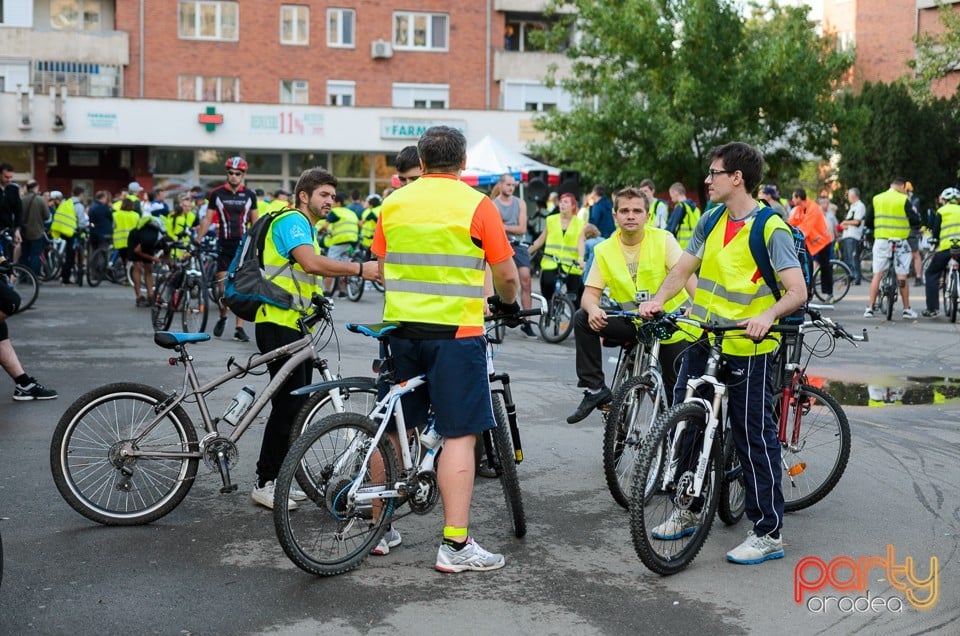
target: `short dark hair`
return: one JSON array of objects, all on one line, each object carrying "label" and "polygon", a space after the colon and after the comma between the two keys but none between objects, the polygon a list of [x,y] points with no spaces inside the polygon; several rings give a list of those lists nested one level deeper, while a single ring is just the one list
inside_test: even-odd
[{"label": "short dark hair", "polygon": [[420,160],[417,146],[412,145],[404,148],[397,154],[395,161],[395,167],[398,172],[404,172],[420,166]]},{"label": "short dark hair", "polygon": [[891,184],[899,185],[904,186],[906,185],[906,181],[905,178],[897,176],[892,179]]},{"label": "short dark hair", "polygon": [[592,192],[598,196],[602,197],[606,196],[606,190],[604,186],[600,184],[598,184],[593,187]]},{"label": "short dark hair", "polygon": [[350,191],[350,195],[351,199],[356,200],[360,199],[360,191],[357,189],[353,189]]},{"label": "short dark hair", "polygon": [[448,126],[434,126],[427,129],[418,141],[417,148],[419,156],[427,170],[436,171],[454,171],[460,169],[466,157],[466,137],[458,130]]},{"label": "short dark hair", "polygon": [[85,192],[85,188],[82,186],[77,186],[73,187],[72,192],[73,196],[77,196],[82,194]]},{"label": "short dark hair", "polygon": [[335,189],[338,184],[338,180],[335,176],[324,169],[316,167],[304,171],[300,176],[297,182],[294,193],[297,206],[300,202],[299,195],[300,192],[305,192],[309,199],[317,188],[323,185],[332,185]]},{"label": "short dark hair", "polygon": [[762,177],[764,160],[762,154],[754,147],[743,142],[731,142],[711,149],[708,155],[708,162],[712,162],[716,159],[722,159],[725,170],[741,172],[747,192],[752,193],[760,182]]},{"label": "short dark hair", "polygon": [[647,195],[638,187],[628,186],[614,193],[614,209],[619,210],[619,203],[620,199],[629,198],[637,198],[643,200],[645,209],[649,211],[650,202]]},{"label": "short dark hair", "polygon": [[807,196],[804,188],[798,188],[793,191],[793,196],[801,200],[802,201],[806,200]]},{"label": "short dark hair", "polygon": [[653,180],[649,178],[645,178],[640,181],[639,187],[643,188],[644,187],[649,187],[652,191],[656,191],[655,184]]},{"label": "short dark hair", "polygon": [[14,169],[12,165],[8,163],[4,162],[0,164],[0,172],[7,171],[14,171]]}]

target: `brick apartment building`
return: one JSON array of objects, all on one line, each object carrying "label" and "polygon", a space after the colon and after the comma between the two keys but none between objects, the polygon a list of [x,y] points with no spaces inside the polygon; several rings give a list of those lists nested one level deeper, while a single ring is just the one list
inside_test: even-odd
[{"label": "brick apartment building", "polygon": [[241,152],[249,161],[248,185],[268,190],[291,187],[304,167],[327,166],[350,188],[377,192],[390,182],[393,155],[431,124],[448,124],[462,129],[471,144],[489,134],[512,150],[523,151],[534,137],[531,111],[569,107],[569,96],[542,83],[548,63],[567,64],[563,56],[536,50],[529,33],[546,27],[545,0],[435,0],[310,2],[299,0],[23,0],[0,2],[0,159],[14,163],[18,174],[35,176],[44,188],[67,191],[76,184],[115,192],[134,179],[146,187],[178,188],[198,183],[209,185],[222,182],[224,157]]},{"label": "brick apartment building", "polygon": [[[855,46],[856,56],[852,79],[854,87],[858,88],[868,81],[889,83],[911,73],[907,63],[915,57],[914,36],[919,33],[939,31],[938,9],[934,0],[822,0],[822,31],[837,34],[840,48]],[[938,82],[932,87],[936,96],[952,96],[960,85],[960,72],[956,72]],[[956,11],[960,11],[960,0],[944,0]]]}]

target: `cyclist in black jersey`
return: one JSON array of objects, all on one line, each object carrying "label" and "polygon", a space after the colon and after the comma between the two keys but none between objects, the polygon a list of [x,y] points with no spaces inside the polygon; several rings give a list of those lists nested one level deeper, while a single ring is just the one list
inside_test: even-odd
[{"label": "cyclist in black jersey", "polygon": [[[222,295],[225,274],[236,253],[247,227],[257,220],[257,199],[253,190],[245,188],[243,182],[248,165],[245,159],[236,155],[225,162],[227,177],[226,183],[212,190],[209,194],[207,212],[199,228],[198,237],[204,237],[211,224],[217,223],[218,231],[217,284]],[[214,328],[214,336],[219,337],[223,334],[227,317],[227,307],[220,305],[220,316]],[[237,317],[234,339],[243,342],[249,342],[249,338],[243,328],[243,321]]]}]

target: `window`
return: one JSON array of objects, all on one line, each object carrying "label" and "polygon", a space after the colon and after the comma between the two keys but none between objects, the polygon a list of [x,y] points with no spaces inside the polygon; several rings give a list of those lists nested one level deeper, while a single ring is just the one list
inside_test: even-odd
[{"label": "window", "polygon": [[281,44],[288,45],[309,45],[309,7],[305,6],[289,5],[282,5],[280,13],[280,38]]},{"label": "window", "polygon": [[448,47],[448,16],[444,14],[416,13],[407,12],[394,12],[394,47],[401,49],[413,49],[445,51]]},{"label": "window", "polygon": [[549,30],[550,24],[544,20],[542,15],[538,16],[534,14],[507,14],[506,19],[504,50],[511,51],[539,51],[544,50],[543,45],[532,41],[531,34]]},{"label": "window", "polygon": [[179,80],[179,99],[190,101],[239,102],[239,78],[233,77],[211,77],[187,75],[180,75]]},{"label": "window", "polygon": [[51,86],[66,85],[68,94],[76,96],[119,97],[122,92],[122,69],[118,66],[86,63],[38,60],[33,63],[32,85],[35,93],[46,94]]},{"label": "window", "polygon": [[[101,0],[50,0],[50,20],[52,29],[65,30],[78,30],[97,31],[102,29],[102,11]],[[2,4],[0,4],[0,14],[2,14]]]},{"label": "window", "polygon": [[532,112],[543,112],[555,110],[557,105],[554,103],[532,102],[526,102],[524,108],[525,111]]},{"label": "window", "polygon": [[309,104],[309,85],[307,80],[281,80],[280,87],[280,104]]},{"label": "window", "polygon": [[225,2],[210,0],[181,0],[179,4],[179,38],[186,39],[222,40],[238,41],[239,4],[235,2]]},{"label": "window", "polygon": [[391,106],[399,108],[410,108],[443,109],[448,107],[449,99],[449,85],[443,84],[420,84],[394,83],[392,89],[393,97]]},{"label": "window", "polygon": [[546,87],[543,83],[529,80],[503,80],[501,84],[501,103],[503,110],[542,112],[558,109],[562,112],[568,112],[572,109],[571,95],[558,86]]},{"label": "window", "polygon": [[353,48],[355,44],[354,36],[355,14],[354,10],[348,9],[328,9],[327,14],[327,46],[336,47]]},{"label": "window", "polygon": [[355,87],[356,83],[352,81],[327,80],[327,104],[334,106],[355,106]]}]

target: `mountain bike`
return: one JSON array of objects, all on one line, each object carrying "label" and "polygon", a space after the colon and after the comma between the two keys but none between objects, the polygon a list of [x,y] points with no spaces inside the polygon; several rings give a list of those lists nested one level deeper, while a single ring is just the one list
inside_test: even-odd
[{"label": "mountain bike", "polygon": [[539,326],[542,337],[546,342],[559,343],[565,340],[573,330],[574,325],[573,320],[576,309],[575,302],[567,292],[566,285],[566,278],[570,271],[576,264],[572,261],[565,261],[553,255],[544,254],[543,258],[548,258],[556,262],[559,270],[555,283],[553,296],[548,304],[546,312],[540,315]]},{"label": "mountain bike", "polygon": [[169,329],[174,314],[179,312],[182,316],[182,329],[188,333],[200,333],[206,328],[209,310],[207,285],[199,257],[199,247],[194,244],[181,244],[173,246],[179,250],[183,250],[183,254],[172,261],[171,266],[164,272],[155,273],[155,282],[151,312],[152,325],[157,332]]},{"label": "mountain bike", "polygon": [[849,266],[841,260],[835,259],[831,259],[829,263],[832,274],[833,286],[833,291],[832,295],[824,294],[821,290],[821,281],[822,273],[818,263],[815,266],[811,280],[811,287],[814,294],[820,302],[829,303],[836,303],[842,300],[848,293],[852,284],[853,278],[853,274]]},{"label": "mountain bike", "polygon": [[[191,489],[201,460],[222,478],[221,494],[237,490],[229,473],[238,460],[237,442],[286,381],[294,368],[309,360],[327,381],[337,378],[319,353],[333,335],[332,302],[314,294],[310,312],[297,322],[303,338],[263,354],[253,354],[243,364],[230,357],[225,373],[201,385],[187,346],[211,340],[209,333],[154,333],[154,343],[177,354],[164,362],[184,367],[182,384],[177,391],[167,392],[150,385],[131,382],[108,384],[82,395],[68,407],[54,430],[50,450],[51,468],[56,488],[71,507],[86,518],[105,525],[138,525],[153,522],[175,509]],[[281,360],[285,361],[277,373],[244,411],[236,412],[233,403],[223,417],[212,417],[207,397],[232,380],[266,373],[266,364]],[[326,394],[331,412],[341,412],[348,406],[337,391]],[[190,404],[195,404],[203,426],[196,426],[184,408]],[[254,391],[246,387],[240,393]]]},{"label": "mountain bike", "polygon": [[941,286],[943,297],[943,305],[945,314],[951,323],[956,323],[958,314],[958,306],[960,306],[960,239],[951,239],[951,245],[949,249],[950,257],[941,280]]},{"label": "mountain bike", "polygon": [[96,287],[104,280],[117,284],[123,284],[129,280],[129,266],[121,256],[120,250],[110,245],[98,248],[91,254],[87,271],[87,281],[89,286]]},{"label": "mountain bike", "polygon": [[51,238],[49,234],[45,234],[44,238],[45,242],[41,250],[40,259],[41,264],[38,276],[41,282],[46,282],[58,279],[60,275],[66,243],[65,239],[59,238]]},{"label": "mountain bike", "polygon": [[[423,429],[408,429],[401,402],[402,395],[423,388],[427,381],[424,375],[404,379],[396,376],[390,351],[389,335],[400,323],[389,322],[371,325],[347,324],[346,329],[378,339],[383,354],[375,365],[380,381],[389,388],[367,416],[349,412],[331,415],[308,429],[289,449],[275,484],[275,501],[284,501],[293,485],[297,483],[313,503],[302,502],[294,515],[283,505],[274,508],[274,524],[282,549],[299,568],[316,575],[333,576],[358,567],[382,538],[389,524],[410,513],[427,514],[440,499],[435,466],[437,457],[444,445],[430,421]],[[495,428],[483,440],[485,452],[495,452],[498,472],[516,538],[526,534],[526,522],[515,464],[523,460],[516,420],[503,408],[503,400],[509,400],[509,377],[505,381],[492,372],[492,362],[488,362],[492,378],[502,381],[503,391],[492,391]],[[399,448],[395,448],[386,427],[394,420]],[[348,384],[341,382],[317,385],[327,389]],[[402,504],[410,508],[404,515],[395,514]],[[492,316],[494,322],[515,316]],[[294,393],[304,393],[312,388],[305,387]]]},{"label": "mountain bike", "polygon": [[905,243],[906,239],[886,239],[888,243],[888,266],[881,279],[877,299],[877,306],[873,309],[878,309],[885,317],[888,321],[892,320],[894,306],[897,301],[899,292],[899,283],[895,268],[895,261],[897,253],[901,243]]}]

